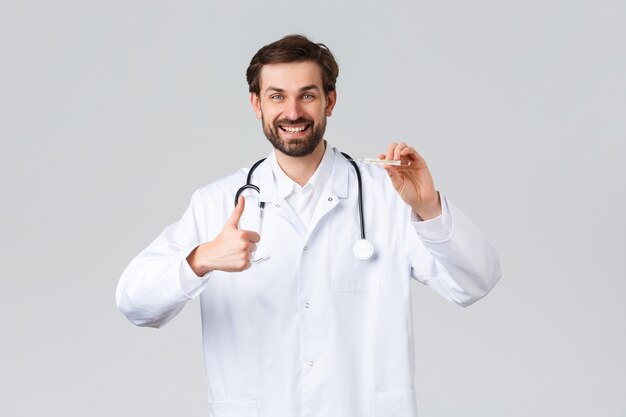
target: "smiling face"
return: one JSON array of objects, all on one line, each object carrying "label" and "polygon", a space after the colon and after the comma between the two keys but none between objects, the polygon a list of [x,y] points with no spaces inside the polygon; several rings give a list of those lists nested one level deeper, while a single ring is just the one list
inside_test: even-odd
[{"label": "smiling face", "polygon": [[321,69],[317,63],[310,61],[296,62],[263,65],[260,75],[260,90],[259,95],[251,93],[251,102],[256,114],[257,118],[262,120],[263,130],[267,138],[277,150],[288,156],[297,157],[309,155],[314,151],[323,138],[326,126],[326,118],[331,116],[336,100],[336,91],[324,94]]}]

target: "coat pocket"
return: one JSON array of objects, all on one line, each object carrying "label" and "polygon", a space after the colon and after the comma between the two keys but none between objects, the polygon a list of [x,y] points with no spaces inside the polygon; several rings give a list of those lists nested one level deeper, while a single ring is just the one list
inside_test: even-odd
[{"label": "coat pocket", "polygon": [[257,408],[257,402],[256,398],[251,398],[249,399],[245,399],[230,401],[209,401],[209,405],[210,415],[213,417],[258,417]]},{"label": "coat pocket", "polygon": [[329,257],[330,261],[330,287],[333,292],[367,292],[380,290],[381,284],[381,278],[377,260],[378,256],[377,251],[381,249],[376,247],[375,239],[369,234],[366,235],[367,239],[374,244],[374,254],[369,259],[363,260],[356,258],[353,251],[354,244],[359,240],[359,236],[337,234],[330,237]]},{"label": "coat pocket", "polygon": [[417,417],[416,401],[415,394],[412,390],[408,392],[400,392],[378,393],[374,394],[375,413],[375,417]]}]

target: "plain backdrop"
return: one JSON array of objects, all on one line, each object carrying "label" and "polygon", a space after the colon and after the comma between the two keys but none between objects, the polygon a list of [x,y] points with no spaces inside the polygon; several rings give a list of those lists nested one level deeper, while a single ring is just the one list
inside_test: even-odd
[{"label": "plain backdrop", "polygon": [[504,276],[490,296],[465,310],[447,302],[422,285],[413,284],[418,410],[421,417],[626,416],[625,190],[626,112],[626,2],[617,0],[414,1],[296,0],[232,2],[139,0],[79,1],[0,1],[0,187],[1,193],[0,416],[208,416],[197,300],[190,302],[179,316],[160,330],[133,327],[117,310],[113,299],[118,277],[129,261],[169,224],[179,219],[194,190],[266,155],[271,150],[250,107],[244,73],[255,50],[289,33],[301,33],[328,45],[339,60],[338,103],[325,134],[331,144],[357,157],[375,156],[392,140],[406,140],[426,157],[438,187],[483,228],[500,252]]}]

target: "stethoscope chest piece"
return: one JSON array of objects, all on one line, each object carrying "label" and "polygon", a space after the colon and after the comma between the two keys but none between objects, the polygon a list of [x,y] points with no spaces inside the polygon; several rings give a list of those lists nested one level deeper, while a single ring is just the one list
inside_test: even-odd
[{"label": "stethoscope chest piece", "polygon": [[372,256],[374,252],[374,248],[371,242],[365,239],[361,239],[354,243],[353,252],[356,258],[362,260],[367,260]]}]

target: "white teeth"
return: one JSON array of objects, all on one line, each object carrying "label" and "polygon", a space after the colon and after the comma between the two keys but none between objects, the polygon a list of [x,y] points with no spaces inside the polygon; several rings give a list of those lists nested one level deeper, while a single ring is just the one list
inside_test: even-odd
[{"label": "white teeth", "polygon": [[281,128],[290,133],[295,133],[303,131],[306,127],[305,126],[299,127],[287,127],[285,126]]}]

